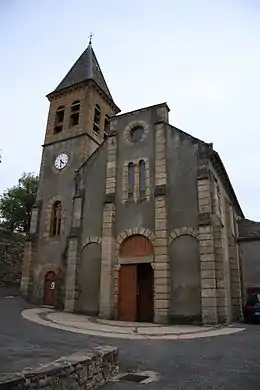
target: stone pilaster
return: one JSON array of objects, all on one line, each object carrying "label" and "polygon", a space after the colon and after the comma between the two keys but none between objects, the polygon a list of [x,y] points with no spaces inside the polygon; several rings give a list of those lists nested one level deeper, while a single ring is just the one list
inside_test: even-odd
[{"label": "stone pilaster", "polygon": [[115,240],[113,236],[114,224],[115,208],[115,204],[109,203],[104,206],[103,215],[103,224],[102,247],[101,274],[100,287],[100,299],[99,314],[101,318],[112,318],[113,314],[113,283],[114,277],[113,273],[115,253]]},{"label": "stone pilaster", "polygon": [[232,207],[227,198],[225,201],[226,216],[227,226],[227,234],[229,254],[229,263],[230,285],[231,304],[232,310],[232,319],[237,320],[241,318],[242,310],[242,297],[241,274],[240,263],[238,247],[236,240],[236,233],[234,217]]},{"label": "stone pilaster", "polygon": [[226,323],[230,322],[230,299],[229,277],[228,256],[227,252],[228,246],[224,228],[218,216],[215,213],[213,216],[214,240],[215,261],[216,275],[217,297],[217,302],[218,322],[222,323]]},{"label": "stone pilaster", "polygon": [[82,198],[77,196],[78,197],[74,197],[73,202],[72,220],[71,231],[68,240],[67,256],[66,279],[65,305],[65,311],[72,312],[75,308],[75,304],[77,297],[77,279],[76,281],[77,274],[77,270],[79,262],[79,256],[80,234],[81,223],[82,207]]},{"label": "stone pilaster", "polygon": [[113,272],[116,246],[115,245],[114,231],[115,211],[116,178],[117,148],[117,142],[116,137],[112,136],[108,138],[106,185],[105,203],[103,209],[103,220],[102,243],[101,275],[100,286],[100,293],[99,316],[103,318],[112,318],[114,310],[113,304],[114,300],[114,283],[113,285],[114,277]]},{"label": "stone pilaster", "polygon": [[170,295],[170,272],[168,250],[167,217],[167,210],[166,191],[167,187],[166,148],[166,132],[164,123],[157,123],[155,126],[155,223],[154,258],[154,322],[159,323],[166,323],[169,319]]},{"label": "stone pilaster", "polygon": [[201,164],[199,168],[197,179],[198,199],[199,221],[199,232],[198,237],[199,241],[200,255],[201,283],[201,298],[202,320],[202,324],[215,324],[218,322],[217,306],[216,277],[215,261],[214,240],[214,235],[211,216],[212,212],[211,185],[211,181],[208,167]]}]

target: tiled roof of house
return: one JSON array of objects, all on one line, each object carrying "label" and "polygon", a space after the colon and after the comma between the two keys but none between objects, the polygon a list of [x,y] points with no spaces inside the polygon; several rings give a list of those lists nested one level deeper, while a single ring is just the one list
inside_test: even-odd
[{"label": "tiled roof of house", "polygon": [[239,239],[242,240],[260,240],[260,222],[256,222],[248,219],[240,219],[238,222],[239,235]]}]

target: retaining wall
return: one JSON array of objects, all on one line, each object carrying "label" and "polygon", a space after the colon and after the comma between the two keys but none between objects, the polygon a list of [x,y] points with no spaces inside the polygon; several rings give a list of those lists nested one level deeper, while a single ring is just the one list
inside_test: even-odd
[{"label": "retaining wall", "polygon": [[98,388],[103,385],[118,373],[118,349],[110,346],[98,347],[86,351],[84,354],[74,354],[68,357],[63,357],[49,364],[40,366],[36,369],[16,374],[0,374],[0,390],[29,390],[33,389],[56,390],[90,390]]}]

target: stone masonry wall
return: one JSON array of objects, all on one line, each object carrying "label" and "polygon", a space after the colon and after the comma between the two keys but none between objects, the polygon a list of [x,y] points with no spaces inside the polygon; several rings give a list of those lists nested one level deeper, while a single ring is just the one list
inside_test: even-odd
[{"label": "stone masonry wall", "polygon": [[161,323],[167,323],[169,319],[170,297],[170,271],[168,251],[167,218],[167,206],[166,195],[167,177],[166,154],[166,131],[164,123],[157,123],[155,126],[155,224],[154,261],[154,322]]},{"label": "stone masonry wall", "polygon": [[2,229],[0,231],[0,282],[9,283],[15,283],[19,284],[21,279],[22,267],[23,252],[25,241],[25,236],[17,233],[13,233]]},{"label": "stone masonry wall", "polygon": [[[112,318],[113,314],[114,298],[114,292],[113,277],[115,250],[115,238],[113,237],[115,220],[115,210],[114,195],[116,192],[116,175],[117,153],[117,142],[116,137],[110,137],[108,145],[107,163],[106,186],[106,202],[103,207],[103,218],[102,241],[101,277],[100,284],[100,299],[99,314],[101,318]],[[111,123],[111,131],[116,130],[116,121]]]},{"label": "stone masonry wall", "polygon": [[17,390],[29,390],[33,389],[56,390],[81,390],[86,389],[90,390],[95,389],[103,385],[118,373],[118,349],[110,346],[97,347],[82,354],[75,354],[68,357],[61,358],[49,364],[40,366],[36,369],[16,374],[0,374],[0,389]]}]

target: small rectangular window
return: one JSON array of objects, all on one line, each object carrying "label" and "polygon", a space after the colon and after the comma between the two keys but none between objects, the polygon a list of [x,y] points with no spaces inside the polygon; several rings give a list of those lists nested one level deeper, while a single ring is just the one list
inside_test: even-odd
[{"label": "small rectangular window", "polygon": [[105,115],[104,124],[104,139],[106,139],[108,137],[110,124],[109,121],[109,119],[107,115]]},{"label": "small rectangular window", "polygon": [[100,106],[97,104],[96,103],[94,114],[93,129],[96,133],[100,133],[100,125],[101,111]]},{"label": "small rectangular window", "polygon": [[73,104],[71,107],[71,112],[76,112],[80,110],[80,103],[75,103],[77,104]]},{"label": "small rectangular window", "polygon": [[100,131],[99,127],[95,122],[93,125],[93,130],[97,133],[101,132]]},{"label": "small rectangular window", "polygon": [[63,127],[62,125],[58,125],[60,126],[55,126],[54,129],[54,133],[56,134],[62,131]]},{"label": "small rectangular window", "polygon": [[104,133],[108,134],[109,132],[109,126],[110,124],[109,119],[107,115],[105,115],[104,124]]},{"label": "small rectangular window", "polygon": [[59,110],[61,111],[57,111],[56,116],[56,123],[60,123],[63,122],[64,118],[64,110]]},{"label": "small rectangular window", "polygon": [[78,112],[71,114],[70,119],[70,127],[72,127],[78,125],[79,121],[79,112]]},{"label": "small rectangular window", "polygon": [[71,127],[75,126],[79,124],[79,120],[80,106],[80,101],[77,100],[73,102],[71,106],[70,121],[69,126]]},{"label": "small rectangular window", "polygon": [[54,133],[56,134],[62,131],[63,127],[63,122],[64,118],[65,108],[64,106],[60,106],[56,111],[55,118]]}]

